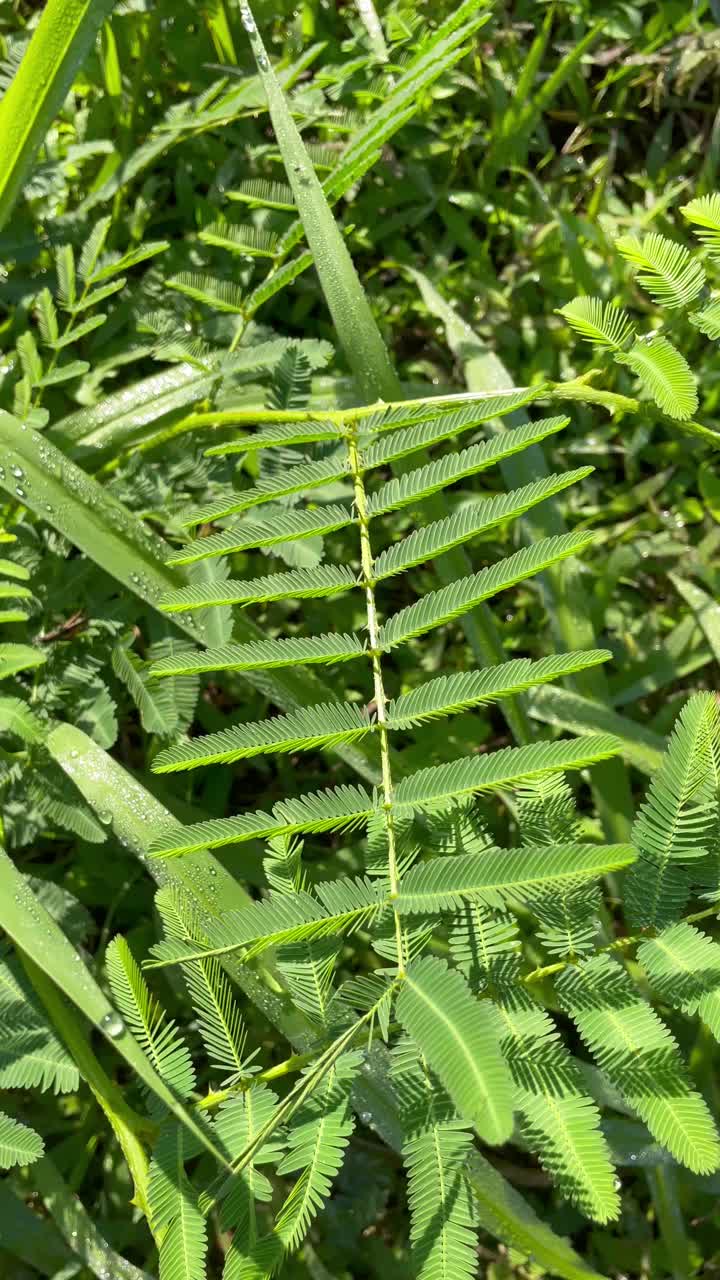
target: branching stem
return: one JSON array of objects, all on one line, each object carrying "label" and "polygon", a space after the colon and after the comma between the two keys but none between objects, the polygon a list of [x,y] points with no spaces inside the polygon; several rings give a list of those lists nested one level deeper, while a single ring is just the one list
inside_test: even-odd
[{"label": "branching stem", "polygon": [[[366,492],[361,458],[357,441],[357,431],[353,430],[348,438],[348,449],[360,535],[362,569],[366,601],[370,658],[372,666],[377,723],[377,731],[380,748],[384,822],[388,846],[388,868],[391,901],[398,897],[400,880],[393,806],[394,802],[392,771],[387,720],[387,701],[384,685],[375,590],[374,568]],[[398,976],[404,976],[406,952],[402,924],[399,914],[393,904],[397,950]]]}]

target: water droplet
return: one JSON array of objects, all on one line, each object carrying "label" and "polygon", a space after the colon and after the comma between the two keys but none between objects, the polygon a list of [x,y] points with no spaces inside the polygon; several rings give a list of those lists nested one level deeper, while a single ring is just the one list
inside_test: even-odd
[{"label": "water droplet", "polygon": [[616,1190],[620,1190],[622,1186],[621,1179],[618,1177],[614,1177],[614,1187]]},{"label": "water droplet", "polygon": [[630,1161],[633,1162],[637,1161],[637,1154],[635,1153],[631,1153],[629,1157]]},{"label": "water droplet", "polygon": [[25,491],[19,486],[17,486],[15,491],[16,495],[20,498],[24,498],[26,495]]},{"label": "water droplet", "polygon": [[125,1025],[119,1014],[116,1011],[112,1010],[102,1017],[99,1024],[100,1028],[105,1034],[111,1038],[116,1039],[123,1035],[125,1031]]},{"label": "water droplet", "polygon": [[110,825],[112,821],[112,816],[111,811],[103,810],[98,812],[98,817],[100,822],[104,825]]},{"label": "water droplet", "polygon": [[21,479],[25,476],[21,468],[17,466],[13,466],[11,469],[11,472],[14,477],[18,479]]}]

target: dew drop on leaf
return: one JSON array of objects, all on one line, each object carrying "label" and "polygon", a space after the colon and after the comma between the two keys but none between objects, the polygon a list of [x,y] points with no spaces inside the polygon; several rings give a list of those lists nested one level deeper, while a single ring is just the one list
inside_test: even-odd
[{"label": "dew drop on leaf", "polygon": [[99,1024],[101,1031],[112,1039],[116,1039],[123,1035],[126,1029],[123,1020],[116,1011],[112,1010],[102,1017]]}]

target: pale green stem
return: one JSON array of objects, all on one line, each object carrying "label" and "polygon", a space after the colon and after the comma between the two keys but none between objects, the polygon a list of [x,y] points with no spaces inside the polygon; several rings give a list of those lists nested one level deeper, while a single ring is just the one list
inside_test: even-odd
[{"label": "pale green stem", "polygon": [[390,895],[393,905],[399,976],[405,976],[405,947],[401,918],[394,905],[399,892],[399,872],[393,806],[393,783],[387,717],[387,700],[384,685],[375,590],[374,568],[367,503],[362,464],[357,444],[357,435],[354,430],[347,443],[360,533],[361,561],[368,623],[369,651],[372,667],[378,736],[380,749],[384,820],[388,846],[388,864]]}]

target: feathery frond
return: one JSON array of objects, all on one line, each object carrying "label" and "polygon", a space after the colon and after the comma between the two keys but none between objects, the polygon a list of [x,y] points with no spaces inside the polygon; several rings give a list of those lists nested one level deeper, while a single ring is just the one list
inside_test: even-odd
[{"label": "feathery frond", "polygon": [[206,450],[206,456],[223,456],[228,454],[257,452],[267,448],[317,442],[336,442],[342,438],[341,426],[332,419],[315,420],[308,414],[307,419],[301,414],[298,421],[274,423],[263,427],[254,433],[249,433],[239,439],[225,442],[213,446]]},{"label": "feathery frond", "polygon": [[319,565],[311,569],[300,569],[244,580],[230,579],[194,584],[166,594],[159,603],[163,611],[171,613],[220,605],[237,604],[243,606],[280,600],[319,598],[350,589],[357,585],[357,575],[347,566]]},{"label": "feathery frond", "polygon": [[152,762],[153,772],[163,773],[198,767],[213,763],[228,763],[260,754],[306,750],[356,740],[372,731],[373,725],[364,709],[346,703],[327,703],[263,721],[241,725],[174,745],[159,753]]},{"label": "feathery frond", "polygon": [[79,1084],[79,1072],[72,1058],[50,1024],[20,964],[14,956],[4,955],[0,957],[0,1023],[4,1031],[0,1042],[0,1088],[52,1090],[57,1094],[77,1092]]},{"label": "feathery frond", "polygon": [[182,1099],[188,1097],[195,1085],[195,1075],[190,1054],[173,1022],[168,1021],[157,999],[151,994],[125,939],[117,935],[108,946],[106,954],[106,971],[115,1002],[125,1021],[144,1049],[158,1073]]},{"label": "feathery frond", "polygon": [[[227,978],[216,958],[185,962],[181,967],[193,1007],[198,1017],[198,1027],[212,1068],[222,1073],[222,1078],[232,1080],[244,1072],[246,1036],[240,1011]],[[198,923],[193,905],[177,886],[169,886],[159,890],[155,898],[155,905],[162,921],[165,937],[196,950],[208,942]]]},{"label": "feathery frond", "polygon": [[[452,411],[430,420],[423,419],[402,429],[395,429],[389,436],[373,441],[372,436],[361,435],[362,457],[363,467],[367,471],[380,467],[418,451],[428,449],[446,440],[455,440],[459,434],[501,415],[503,411],[510,413],[537,398],[537,393],[522,400],[518,399],[504,410],[505,400],[501,397],[493,403],[486,401],[461,405]],[[558,425],[552,429],[561,429],[565,422],[564,418],[556,417],[533,422],[533,430],[549,430],[549,423]],[[499,414],[491,409],[501,409]],[[484,407],[483,411],[478,407],[481,403]]]},{"label": "feathery frond", "polygon": [[455,797],[500,789],[548,773],[581,768],[616,755],[620,748],[619,740],[609,735],[588,735],[579,739],[554,742],[541,742],[518,748],[503,748],[490,754],[425,768],[400,781],[394,792],[399,809],[428,808]]},{"label": "feathery frond", "polygon": [[720,340],[720,299],[716,299],[700,310],[690,313],[687,318],[692,325],[712,340]]},{"label": "feathery frond", "polygon": [[701,263],[684,247],[656,233],[650,233],[640,240],[634,235],[623,236],[616,241],[616,249],[635,267],[638,282],[644,287],[654,301],[670,309],[685,307],[697,297],[705,284],[705,274]]},{"label": "feathery frond", "polygon": [[308,492],[347,476],[349,468],[347,454],[344,450],[332,457],[321,461],[302,464],[284,471],[282,478],[273,475],[260,481],[252,488],[236,493],[234,500],[222,499],[195,510],[190,517],[182,521],[187,527],[212,522],[230,514],[243,512],[259,505],[295,493]]},{"label": "feathery frond", "polygon": [[607,1144],[600,1129],[600,1115],[596,1105],[583,1091],[580,1073],[547,1012],[537,1005],[509,968],[504,972],[496,1005],[503,1030],[501,1047],[513,1075],[515,1103],[521,1115],[523,1132],[561,1192],[589,1217],[601,1222],[618,1217],[619,1200]]},{"label": "feathery frond", "polygon": [[369,497],[368,514],[374,517],[415,502],[468,476],[478,473],[556,432],[568,424],[569,419],[556,418],[515,428],[490,440],[450,454],[390,481]]},{"label": "feathery frond", "polygon": [[629,368],[636,374],[648,392],[660,408],[671,417],[678,419],[689,419],[698,408],[697,381],[684,357],[664,336],[657,336],[646,342],[636,341],[630,351],[616,354],[615,359]]},{"label": "feathery frond", "polygon": [[562,1006],[573,1019],[581,1037],[614,1087],[646,1124],[657,1140],[682,1164],[697,1173],[707,1173],[720,1166],[720,1142],[705,1102],[688,1082],[674,1037],[636,990],[624,969],[607,955],[599,954],[576,965],[568,966],[555,983]]},{"label": "feathery frond", "polygon": [[711,1031],[716,1040],[720,1040],[720,946],[689,923],[679,922],[661,932],[657,937],[643,942],[638,949],[638,961],[645,969],[652,987],[664,1001],[690,1015],[698,1014]]},{"label": "feathery frond", "polygon": [[603,303],[600,298],[578,296],[559,309],[559,313],[566,319],[571,328],[583,338],[597,346],[609,348],[614,351],[621,351],[635,335],[635,329],[624,309],[608,303]]},{"label": "feathery frond", "polygon": [[44,1152],[43,1139],[32,1129],[0,1111],[0,1168],[7,1169],[16,1166],[28,1166],[41,1158]]},{"label": "feathery frond", "polygon": [[509,1071],[499,1051],[497,1014],[490,1002],[476,999],[461,972],[451,969],[439,958],[427,956],[411,965],[402,983],[396,1002],[396,1016],[447,1090],[462,1116],[473,1125],[482,1139],[496,1145],[506,1141],[512,1130],[512,1089]]},{"label": "feathery frond", "polygon": [[647,796],[634,825],[632,835],[641,857],[628,878],[627,889],[627,907],[632,925],[662,927],[677,919],[685,904],[691,886],[687,862],[704,857],[716,839],[718,774],[720,758],[720,709],[712,694],[697,694],[686,704],[674,729],[660,770],[652,780]]},{"label": "feathery frond", "polygon": [[393,1081],[399,1098],[403,1130],[407,1136],[403,1146],[403,1156],[408,1178],[408,1202],[411,1218],[410,1236],[415,1274],[419,1280],[471,1280],[477,1269],[477,1243],[473,1229],[475,1217],[472,1197],[463,1168],[472,1147],[472,1138],[467,1126],[458,1120],[448,1096],[428,1070],[423,1058],[411,1047],[402,1042],[395,1054]]},{"label": "feathery frond", "polygon": [[694,233],[715,258],[720,252],[720,194],[716,193],[711,194],[693,199],[687,204],[680,207],[680,211],[691,224]]},{"label": "feathery frond", "polygon": [[314,637],[292,637],[287,639],[250,642],[243,645],[227,645],[220,648],[181,654],[164,658],[153,666],[152,675],[157,678],[220,670],[257,670],[288,666],[348,661],[363,654],[366,648],[356,635],[330,635]]},{"label": "feathery frond", "polygon": [[417,564],[432,560],[437,556],[495,527],[504,521],[514,519],[588,475],[593,468],[583,468],[576,471],[548,477],[508,493],[467,505],[454,515],[418,529],[383,552],[375,562],[373,575],[377,581],[393,576]]},{"label": "feathery frond", "polygon": [[171,565],[184,565],[206,558],[259,547],[271,546],[290,540],[312,537],[343,528],[354,523],[354,519],[349,509],[338,505],[329,505],[315,510],[305,510],[274,514],[271,522],[261,523],[242,522],[219,533],[194,539],[167,561]]},{"label": "feathery frond", "polygon": [[273,817],[261,811],[229,818],[215,819],[183,827],[178,824],[168,828],[153,841],[150,852],[153,856],[175,856],[204,848],[213,848],[254,838],[272,837],[303,832],[320,832],[328,830],[351,830],[373,814],[378,807],[375,798],[361,787],[344,785],[278,802],[273,809]]},{"label": "feathery frond", "polygon": [[415,865],[405,875],[395,903],[401,913],[431,913],[459,910],[467,899],[479,898],[492,906],[502,906],[504,901],[526,903],[543,891],[552,892],[554,887],[598,877],[628,866],[634,861],[635,853],[631,845],[556,844],[529,848],[509,849],[491,848],[480,856],[473,854],[437,858]]},{"label": "feathery frond", "polygon": [[380,630],[380,645],[383,650],[389,650],[402,643],[459,617],[490,597],[583,550],[592,539],[587,534],[567,534],[541,540],[470,577],[461,579],[445,587],[430,593],[390,618]]}]

